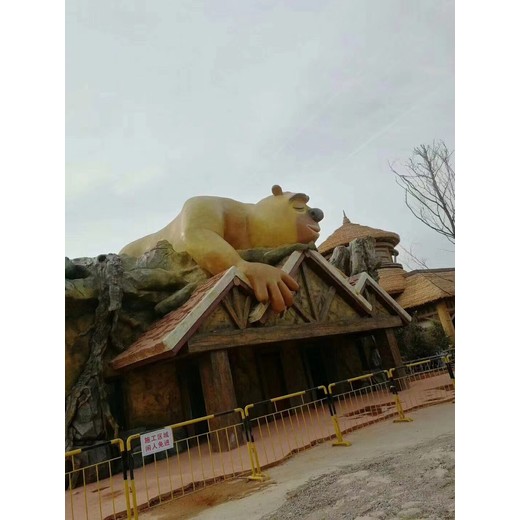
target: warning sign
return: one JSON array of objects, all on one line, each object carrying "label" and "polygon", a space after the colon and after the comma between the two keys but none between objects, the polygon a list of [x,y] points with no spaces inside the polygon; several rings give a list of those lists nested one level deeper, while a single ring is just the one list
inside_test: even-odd
[{"label": "warning sign", "polygon": [[141,435],[141,441],[142,457],[163,451],[164,451],[173,447],[173,436],[170,428],[167,428],[158,430]]}]

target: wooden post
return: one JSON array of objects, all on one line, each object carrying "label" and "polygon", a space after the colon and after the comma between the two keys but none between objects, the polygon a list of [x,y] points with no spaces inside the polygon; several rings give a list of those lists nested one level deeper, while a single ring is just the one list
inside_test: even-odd
[{"label": "wooden post", "polygon": [[382,359],[383,369],[397,368],[395,375],[397,377],[401,377],[405,375],[404,368],[398,368],[403,366],[403,362],[397,341],[393,329],[389,328],[379,332],[375,335],[378,348]]},{"label": "wooden post", "polygon": [[393,329],[385,329],[384,331],[380,331],[375,334],[376,341],[382,361],[383,367],[385,369],[402,366],[403,364],[401,355]]},{"label": "wooden post", "polygon": [[441,324],[445,333],[449,338],[452,345],[455,343],[455,329],[445,301],[443,300],[438,302],[436,308]]},{"label": "wooden post", "polygon": [[[208,415],[231,410],[237,407],[235,392],[227,350],[215,350],[201,356],[199,366],[206,411]],[[237,447],[237,440],[234,429],[226,429],[210,436],[211,447],[215,451],[226,451]],[[232,413],[209,420],[210,432],[238,423],[240,419],[238,413]],[[241,429],[237,427],[236,434],[240,433]]]},{"label": "wooden post", "polygon": [[399,367],[403,365],[403,363],[400,351],[395,334],[393,329],[385,329],[385,333],[393,361],[395,367]]}]

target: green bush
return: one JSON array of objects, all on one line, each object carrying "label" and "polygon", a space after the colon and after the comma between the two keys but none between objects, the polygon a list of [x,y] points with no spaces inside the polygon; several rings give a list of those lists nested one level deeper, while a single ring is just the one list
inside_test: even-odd
[{"label": "green bush", "polygon": [[396,331],[396,336],[403,359],[409,361],[436,355],[449,348],[449,340],[439,322],[432,322],[427,328],[419,325],[416,314],[414,315],[410,324]]}]

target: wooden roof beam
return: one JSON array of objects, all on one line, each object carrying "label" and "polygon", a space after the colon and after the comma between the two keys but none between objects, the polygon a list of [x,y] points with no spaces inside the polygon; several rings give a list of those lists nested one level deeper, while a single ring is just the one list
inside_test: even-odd
[{"label": "wooden roof beam", "polygon": [[262,327],[202,334],[195,336],[188,341],[188,350],[189,354],[249,345],[267,344],[293,340],[372,331],[377,330],[402,326],[402,319],[398,316],[373,318],[368,317],[345,320],[331,323],[318,323],[314,322],[306,324],[286,325],[271,327]]}]

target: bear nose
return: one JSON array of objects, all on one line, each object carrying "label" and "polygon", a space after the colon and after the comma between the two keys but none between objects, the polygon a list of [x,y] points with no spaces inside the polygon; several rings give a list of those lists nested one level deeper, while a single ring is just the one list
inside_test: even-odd
[{"label": "bear nose", "polygon": [[312,208],[309,210],[309,214],[311,217],[315,222],[319,222],[324,218],[324,214],[322,210],[317,208]]}]

